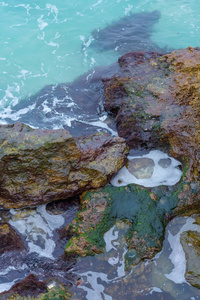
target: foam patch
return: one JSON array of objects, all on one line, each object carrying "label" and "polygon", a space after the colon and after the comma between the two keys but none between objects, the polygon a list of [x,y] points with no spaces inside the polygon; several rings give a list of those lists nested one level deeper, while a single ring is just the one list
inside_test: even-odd
[{"label": "foam patch", "polygon": [[35,252],[40,256],[46,257],[54,259],[53,254],[56,245],[53,239],[53,230],[59,228],[64,224],[64,220],[63,216],[59,215],[53,215],[49,214],[46,210],[46,205],[41,205],[35,209],[29,210],[31,209],[17,210],[11,209],[12,218],[9,222],[12,226],[18,230],[25,238],[28,244],[29,249],[29,253]]},{"label": "foam patch", "polygon": [[[129,161],[134,160],[135,158],[139,159],[148,158],[153,160],[154,164],[153,168],[153,172],[150,178],[137,178],[132,174],[131,174],[126,166],[119,170],[116,176],[110,181],[113,186],[125,186],[129,184],[133,183],[147,187],[152,187],[161,185],[165,185],[169,186],[174,185],[181,179],[182,171],[178,168],[182,165],[180,162],[164,153],[158,150],[153,150],[146,155],[140,156],[128,156]],[[141,170],[142,173],[142,167]]]}]

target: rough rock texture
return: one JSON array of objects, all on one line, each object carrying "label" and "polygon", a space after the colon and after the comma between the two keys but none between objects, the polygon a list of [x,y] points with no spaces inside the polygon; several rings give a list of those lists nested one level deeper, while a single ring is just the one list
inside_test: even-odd
[{"label": "rough rock texture", "polygon": [[[34,300],[38,293],[39,294],[45,293],[47,290],[46,284],[43,282],[38,280],[36,276],[32,274],[28,275],[23,281],[20,282],[15,284],[10,290],[0,294],[0,296],[2,300],[11,299],[26,299],[32,296]],[[23,298],[20,297],[22,296]]]},{"label": "rough rock texture", "polygon": [[200,48],[193,48],[189,47],[188,49],[181,49],[162,56],[159,53],[131,52],[123,56],[119,59],[120,71],[114,76],[104,80],[105,92],[106,97],[105,108],[115,116],[119,135],[125,138],[128,144],[133,148],[163,148],[176,158],[182,161],[185,168],[184,177],[184,184],[182,187],[182,194],[179,192],[180,201],[176,212],[186,210],[192,206],[198,209],[200,198],[199,188],[200,168],[200,58]]},{"label": "rough rock texture", "polygon": [[0,255],[8,251],[18,251],[25,250],[25,248],[24,244],[22,240],[18,234],[10,225],[11,224],[1,222],[0,225]]},{"label": "rough rock texture", "polygon": [[199,232],[195,231],[186,231],[188,232],[183,232],[181,235],[181,243],[185,253],[187,262],[186,267],[185,279],[192,285],[198,288],[200,288],[200,236]]},{"label": "rough rock texture", "polygon": [[47,285],[47,282],[43,281],[39,281],[37,277],[35,275],[31,274],[30,274],[23,280],[13,285],[11,289],[2,293],[0,293],[0,299],[3,300],[40,300],[67,300],[71,299],[72,294],[70,292],[68,288],[69,287],[57,286],[53,287],[49,289]]},{"label": "rough rock texture", "polygon": [[[172,196],[171,198],[171,193],[167,191],[167,187],[163,187],[163,191],[159,195],[144,188],[132,184],[125,187],[118,188],[109,186],[99,190],[85,193],[81,196],[82,211],[78,212],[76,217],[65,229],[65,235],[72,236],[65,249],[65,255],[78,255],[83,256],[97,254],[105,251],[105,243],[103,236],[110,228],[116,224],[117,220],[125,222],[128,226],[128,230],[125,236],[126,242],[128,247],[128,251],[125,256],[126,267],[137,264],[141,259],[154,257],[155,253],[161,250],[165,227],[166,223],[165,214],[175,207],[177,203]],[[166,204],[161,195],[165,195]]]},{"label": "rough rock texture", "polygon": [[[66,229],[66,234],[71,234],[72,238],[67,245],[65,251],[69,255],[77,254],[82,256],[95,254],[105,250],[105,244],[103,238],[104,233],[112,227],[117,220],[126,220],[130,227],[126,236],[128,251],[126,255],[126,265],[135,264],[144,258],[150,258],[161,249],[164,229],[167,222],[178,213],[189,214],[199,211],[200,194],[199,189],[200,167],[199,163],[200,155],[200,48],[191,48],[176,51],[162,56],[158,53],[130,52],[119,59],[120,71],[114,76],[104,80],[106,100],[105,107],[115,117],[119,135],[125,138],[131,148],[148,148],[159,148],[163,149],[182,162],[183,168],[183,174],[179,183],[171,187],[161,186],[149,189],[135,187],[131,185],[121,188],[107,187],[98,191],[100,192],[86,193],[82,198],[82,211],[78,213],[76,218]],[[158,163],[167,167],[172,161],[164,160]]]},{"label": "rough rock texture", "polygon": [[19,122],[13,125],[0,125],[0,167],[1,174],[0,183],[0,206],[3,208],[19,208],[25,206],[33,206],[49,202],[53,200],[66,199],[89,189],[104,186],[107,182],[124,164],[128,149],[123,139],[119,138],[112,138],[103,132],[95,135],[74,139],[67,130],[50,130],[34,129]]}]

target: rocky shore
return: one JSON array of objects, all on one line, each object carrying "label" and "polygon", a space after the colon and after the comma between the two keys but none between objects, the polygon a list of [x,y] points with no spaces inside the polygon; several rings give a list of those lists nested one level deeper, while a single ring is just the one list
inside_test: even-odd
[{"label": "rocky shore", "polygon": [[[81,195],[81,208],[72,222],[62,230],[62,236],[70,237],[65,249],[65,257],[72,257],[93,255],[105,252],[104,234],[116,223],[126,229],[125,239],[128,250],[125,256],[125,266],[127,270],[147,258],[152,258],[162,247],[166,224],[177,215],[183,215],[187,216],[200,213],[200,109],[200,48],[188,48],[162,55],[155,52],[130,52],[118,59],[119,69],[114,76],[103,79],[105,98],[104,106],[111,118],[115,118],[119,137],[112,137],[104,133],[75,138],[66,130],[50,130],[34,129],[21,123],[0,126],[0,166],[1,170],[0,189],[0,203],[1,209],[17,208],[35,206],[61,199],[67,199],[76,195]],[[122,187],[114,187],[109,184],[112,177],[127,163],[128,147],[132,150],[143,150],[160,149],[181,162],[182,166],[182,176],[179,182],[172,186],[161,185],[147,188],[133,184]],[[199,233],[190,231],[181,234],[181,243],[188,259],[186,280],[196,287],[200,287],[200,280],[197,266],[200,258]],[[1,223],[0,238],[3,242],[1,253],[8,249],[10,243],[17,245],[15,250],[20,251],[23,247],[22,243],[17,244],[13,241],[14,235],[11,228]],[[144,168],[149,162],[143,160],[140,169]],[[138,171],[137,161],[131,168]],[[192,260],[189,254],[191,250],[194,254]],[[8,299],[10,292],[1,299]],[[47,292],[43,286],[41,293]],[[20,239],[16,235],[16,241]]]}]

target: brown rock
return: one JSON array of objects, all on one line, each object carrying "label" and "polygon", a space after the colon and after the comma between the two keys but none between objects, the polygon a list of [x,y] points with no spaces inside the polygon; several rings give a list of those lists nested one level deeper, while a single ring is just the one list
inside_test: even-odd
[{"label": "brown rock", "polygon": [[16,231],[7,223],[0,223],[0,254],[3,254],[4,252],[11,251],[20,251],[25,249],[25,247],[22,240]]},{"label": "brown rock", "polygon": [[185,277],[188,282],[192,285],[198,288],[200,288],[200,242],[200,236],[199,232],[195,231],[186,231],[188,232],[183,232],[181,235],[181,243],[183,247],[184,252],[185,252],[187,264],[186,265],[186,270]]},{"label": "brown rock", "polygon": [[13,125],[0,125],[0,169],[2,175],[0,179],[0,206],[4,208],[18,208],[26,206],[34,206],[56,200],[71,197],[91,188],[97,188],[105,185],[110,178],[123,166],[128,150],[123,139],[119,138],[113,138],[103,132],[95,135],[74,139],[67,130],[50,130],[34,129],[19,122]]},{"label": "brown rock", "polygon": [[158,53],[132,52],[126,54],[119,59],[120,71],[113,77],[104,81],[106,101],[105,108],[111,111],[115,115],[119,136],[124,137],[131,148],[159,148],[163,149],[182,162],[185,169],[183,177],[184,183],[178,196],[180,200],[177,208],[176,213],[187,210],[187,208],[196,207],[195,209],[199,210],[200,192],[200,163],[200,81],[200,48],[194,48],[190,47],[187,49],[181,49],[162,56]]},{"label": "brown rock", "polygon": [[15,284],[10,290],[2,293],[1,294],[0,296],[2,300],[7,299],[21,299],[20,295],[21,296],[22,296],[24,300],[27,296],[28,299],[30,296],[36,296],[43,293],[47,292],[47,288],[45,283],[41,281],[39,281],[35,275],[31,274],[24,279],[24,280],[20,282]]}]

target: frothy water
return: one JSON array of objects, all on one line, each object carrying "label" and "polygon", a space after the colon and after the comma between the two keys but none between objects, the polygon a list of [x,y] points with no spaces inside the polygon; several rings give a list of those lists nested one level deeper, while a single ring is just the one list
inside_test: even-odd
[{"label": "frothy water", "polygon": [[[157,11],[157,19],[151,29],[149,41],[145,40],[146,46],[151,44],[158,48],[171,49],[176,49],[190,46],[195,47],[200,45],[200,3],[195,0],[186,1],[140,0],[105,0],[65,1],[57,0],[50,4],[43,0],[35,2],[17,3],[13,1],[0,1],[1,22],[0,85],[0,124],[12,123],[18,120],[34,127],[49,128],[70,128],[75,137],[83,132],[90,133],[103,130],[113,135],[117,135],[115,126],[104,111],[103,104],[104,99],[101,78],[112,76],[117,70],[117,59],[121,54],[119,45],[113,48],[104,40],[104,47],[93,47],[95,40],[94,32],[101,32],[105,29],[106,35],[108,24],[112,30],[112,25],[122,19],[126,21],[132,14]],[[184,219],[178,218],[168,224],[166,238],[162,252],[151,261],[146,261],[140,264],[131,273],[127,273],[124,268],[124,259],[127,249],[125,241],[123,237],[127,228],[117,224],[106,233],[104,237],[106,244],[106,254],[91,258],[81,259],[73,269],[74,273],[82,277],[83,282],[74,290],[81,291],[82,299],[116,299],[120,297],[120,288],[128,300],[133,294],[150,299],[156,299],[158,293],[162,293],[164,299],[198,299],[198,291],[184,282],[184,276],[177,275],[185,269],[185,259],[179,242],[180,232],[173,236],[171,229],[182,224],[182,230],[193,229],[193,219],[189,219],[185,223]],[[45,206],[41,206],[34,210],[10,211],[10,215],[6,220],[21,234],[25,242],[27,249],[16,255],[7,253],[0,257],[0,291],[8,290],[14,283],[23,279],[32,272],[38,275],[41,280],[51,276],[66,284],[68,270],[71,266],[59,265],[57,258],[63,253],[65,244],[59,244],[56,230],[70,222],[75,215],[77,208],[68,216],[68,211],[58,215],[50,215]],[[175,184],[181,176],[181,172],[177,167],[180,163],[159,152],[145,156],[153,160],[155,173],[148,179],[135,179],[131,174],[131,182],[149,186],[164,184]],[[130,171],[123,176],[114,180],[114,185],[125,179],[125,184],[130,183]],[[171,160],[170,166],[158,165],[161,159]],[[134,46],[130,45],[130,50],[135,50]],[[120,35],[115,32],[117,41]],[[159,178],[162,173],[164,178]],[[139,33],[137,38],[141,40]]]},{"label": "frothy water", "polygon": [[183,250],[182,246],[180,242],[180,234],[185,231],[191,230],[192,231],[196,231],[200,232],[200,226],[193,223],[196,221],[192,218],[188,218],[185,223],[180,229],[178,233],[174,235],[170,232],[170,229],[168,232],[168,241],[172,250],[171,254],[169,255],[169,259],[170,259],[174,266],[173,270],[169,274],[165,274],[166,277],[171,280],[178,284],[186,282],[187,283],[184,276],[186,269],[186,263],[185,254]]},{"label": "frothy water", "polygon": [[[54,85],[62,83],[71,82],[76,78],[94,67],[106,65],[116,62],[120,54],[116,46],[114,50],[106,46],[104,51],[99,51],[92,46],[95,38],[92,33],[104,29],[131,14],[158,11],[160,16],[152,26],[151,39],[158,47],[172,49],[191,46],[199,46],[200,42],[199,28],[200,4],[194,0],[181,2],[182,0],[175,1],[169,0],[168,2],[157,0],[115,1],[105,0],[99,1],[87,0],[83,2],[79,0],[71,3],[58,0],[51,4],[43,0],[38,3],[34,2],[18,3],[7,1],[0,2],[1,22],[1,43],[0,64],[1,68],[0,105],[0,113],[1,123],[13,122],[19,119],[27,123],[32,114],[26,115],[34,109],[36,100],[31,104],[31,97],[47,85]],[[65,111],[63,115],[52,114],[51,125],[44,119],[42,123],[38,119],[33,126],[46,127],[50,126],[57,128],[57,121],[59,126],[70,125],[74,118]],[[53,109],[53,104],[43,103],[43,109],[49,114]],[[107,34],[116,34],[116,40],[120,39],[117,31]],[[16,106],[23,102],[23,108]],[[132,45],[126,50],[134,50]],[[123,32],[123,28],[119,28],[119,32]],[[73,97],[70,104],[73,105]],[[44,113],[41,117],[45,119]]]},{"label": "frothy water", "polygon": [[[49,212],[46,205],[41,205],[36,208],[30,209],[20,209],[22,210],[11,209],[8,215],[2,214],[2,220],[6,221],[21,234],[27,249],[16,255],[10,258],[9,253],[5,253],[0,259],[2,262],[0,276],[1,283],[0,287],[0,291],[8,290],[14,283],[23,279],[32,272],[42,279],[46,279],[49,276],[66,283],[68,274],[62,267],[66,268],[65,263],[59,263],[59,257],[63,254],[66,241],[62,242],[56,234],[56,230],[68,224],[75,216],[75,211],[73,207],[54,214]],[[85,299],[112,299],[116,297],[108,288],[116,285],[123,281],[128,277],[132,278],[132,272],[125,271],[125,256],[128,250],[126,245],[125,236],[129,228],[128,224],[117,221],[115,225],[104,235],[106,253],[93,258],[89,258],[81,259],[71,271],[77,276],[83,278],[83,283],[78,287],[87,294]],[[154,175],[148,181],[150,186],[156,185],[155,178],[166,178],[166,170],[171,167],[174,172],[168,171],[167,175],[170,176],[170,182],[177,179],[177,175],[174,169],[180,163],[160,151],[156,150],[143,156],[153,161],[154,165]],[[175,239],[168,237],[170,245],[173,250],[169,257],[174,265],[174,270],[164,277],[173,280],[175,274],[180,271],[180,267],[182,256],[179,254],[179,263],[176,262],[177,251],[174,255],[174,244],[176,250],[180,236],[180,232]],[[157,292],[160,287],[152,286],[145,290],[145,295]],[[135,178],[135,183],[141,183],[141,179]],[[191,229],[193,220],[188,223]],[[187,229],[187,223],[182,231]],[[135,158],[131,155],[130,160]],[[95,261],[89,263],[90,260]],[[162,288],[160,292],[164,292]]]},{"label": "frothy water", "polygon": [[137,161],[140,159],[146,158],[150,160],[153,164],[152,169],[152,174],[144,174],[148,171],[148,165],[143,165],[140,169],[136,178],[131,172],[130,172],[126,166],[123,167],[111,181],[112,186],[124,186],[131,183],[134,183],[142,185],[146,187],[150,187],[162,185],[166,185],[169,186],[174,185],[181,179],[182,171],[177,167],[181,167],[181,163],[173,158],[168,156],[167,154],[162,152],[158,150],[153,150],[149,153],[142,156],[128,156],[129,162],[134,162],[137,157]]},{"label": "frothy water", "polygon": [[12,218],[9,222],[11,226],[13,226],[19,232],[26,237],[26,242],[28,243],[29,253],[36,253],[40,256],[49,257],[47,258],[55,259],[53,255],[54,250],[56,245],[52,238],[53,238],[53,231],[59,228],[63,225],[65,221],[63,215],[55,215],[49,214],[46,210],[46,204],[38,207],[34,210],[24,210],[18,212],[17,210],[11,209]]},{"label": "frothy water", "polygon": [[[82,281],[78,288],[84,292],[83,297],[88,300],[95,299],[117,299],[121,298],[126,299],[160,299],[158,294],[161,294],[162,299],[199,299],[199,292],[187,283],[184,276],[186,263],[185,255],[180,242],[180,233],[189,230],[200,230],[200,226],[195,224],[195,220],[191,217],[187,218],[182,217],[178,217],[169,223],[166,229],[166,235],[162,251],[156,255],[154,259],[145,261],[136,266],[128,273],[125,269],[124,256],[127,250],[124,238],[128,226],[123,223],[118,222],[103,236],[106,244],[106,253],[93,257],[88,257],[80,260],[75,268],[75,270],[80,268],[79,275],[81,275]],[[82,269],[87,269],[87,272],[81,272]]]},{"label": "frothy water", "polygon": [[[0,256],[0,263],[1,267],[0,272],[0,292],[10,289],[13,284],[22,280],[31,273],[37,275],[42,280],[49,278],[54,278],[66,284],[69,284],[71,278],[68,271],[72,266],[73,263],[66,262],[66,264],[61,257],[64,252],[64,248],[67,240],[63,241],[57,231],[59,229],[73,220],[78,209],[77,204],[72,204],[65,203],[62,210],[56,209],[55,212],[49,212],[45,205],[38,206],[37,208],[25,209],[15,210],[17,209],[11,209],[9,213],[1,213],[1,220],[9,222],[12,227],[21,235],[25,245],[25,249],[20,251],[12,252],[6,252]],[[59,202],[55,205],[59,207]]]}]

